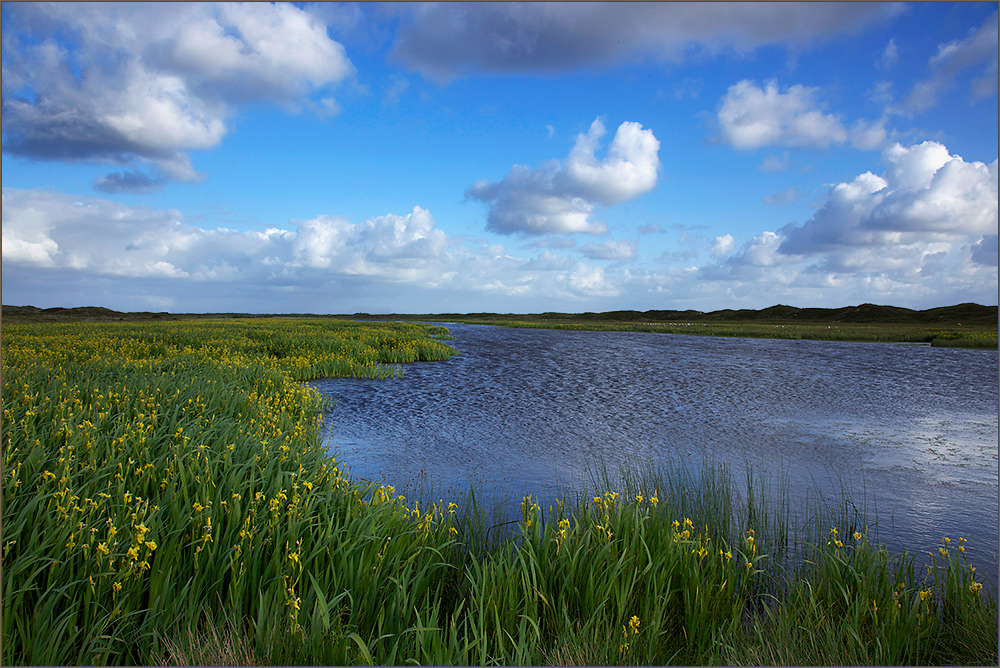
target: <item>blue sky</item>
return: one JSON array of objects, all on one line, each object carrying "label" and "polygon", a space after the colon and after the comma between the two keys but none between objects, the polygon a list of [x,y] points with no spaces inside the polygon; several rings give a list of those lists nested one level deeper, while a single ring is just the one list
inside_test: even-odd
[{"label": "blue sky", "polygon": [[869,302],[923,309],[963,302],[997,304],[998,3],[527,3],[419,4],[3,3],[2,303],[184,312],[341,313],[510,312],[762,308],[775,304],[835,307]]}]

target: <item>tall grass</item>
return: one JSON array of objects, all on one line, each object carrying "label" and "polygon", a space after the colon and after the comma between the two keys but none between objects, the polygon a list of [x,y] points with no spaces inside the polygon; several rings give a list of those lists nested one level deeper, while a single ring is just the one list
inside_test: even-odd
[{"label": "tall grass", "polygon": [[890,555],[867,535],[848,504],[818,509],[806,517],[813,528],[808,546],[780,486],[749,473],[741,488],[725,467],[598,470],[588,492],[546,507],[525,496],[514,519],[472,489],[461,503],[354,479],[323,449],[320,436],[321,397],[300,380],[332,374],[374,378],[400,373],[395,363],[448,357],[442,329],[416,325],[257,320],[113,325],[22,325],[4,327],[2,461],[2,662],[8,664],[421,664],[996,663],[997,604],[965,559],[961,538],[944,544],[929,573],[914,568],[912,557]]}]

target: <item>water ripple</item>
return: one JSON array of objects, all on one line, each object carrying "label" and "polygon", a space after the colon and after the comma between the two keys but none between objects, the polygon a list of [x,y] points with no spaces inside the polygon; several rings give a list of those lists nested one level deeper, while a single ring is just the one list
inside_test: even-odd
[{"label": "water ripple", "polygon": [[934,550],[943,535],[970,537],[970,555],[997,566],[998,534],[998,352],[910,345],[747,339],[620,332],[584,332],[497,328],[456,324],[448,326],[461,353],[448,361],[407,365],[404,378],[381,381],[330,379],[312,383],[336,401],[325,422],[327,444],[358,476],[387,480],[401,489],[418,479],[442,489],[463,489],[473,482],[517,492],[545,493],[586,484],[588,471],[597,465],[666,459],[697,464],[704,460],[725,461],[740,473],[749,462],[759,471],[784,471],[795,495],[807,487],[836,490],[844,483],[874,497],[880,518],[880,536],[892,546]]}]

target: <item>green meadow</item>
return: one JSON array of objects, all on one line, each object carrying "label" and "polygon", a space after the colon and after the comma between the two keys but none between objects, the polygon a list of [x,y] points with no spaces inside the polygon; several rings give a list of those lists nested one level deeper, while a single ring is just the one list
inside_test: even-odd
[{"label": "green meadow", "polygon": [[876,522],[847,498],[792,514],[777,485],[748,471],[740,485],[723,465],[696,471],[673,467],[601,472],[587,492],[544,508],[527,496],[514,523],[467,495],[461,504],[355,479],[322,445],[323,398],[302,381],[323,377],[385,378],[403,373],[401,363],[448,359],[447,330],[434,325],[304,318],[204,319],[170,321],[7,323],[3,329],[2,519],[2,660],[3,664],[286,665],[494,665],[781,665],[997,664],[998,604],[982,573],[966,561],[964,537],[944,537],[929,567],[911,554],[890,554],[869,529]]},{"label": "green meadow", "polygon": [[998,307],[987,307],[976,304],[964,304],[921,311],[868,304],[858,306],[835,309],[800,309],[781,305],[759,310],[725,310],[705,313],[697,311],[621,311],[575,314],[553,313],[522,315],[477,314],[456,319],[463,322],[511,327],[612,331],[637,331],[704,336],[718,336],[835,341],[914,343],[926,343],[936,347],[953,347],[998,349]]}]

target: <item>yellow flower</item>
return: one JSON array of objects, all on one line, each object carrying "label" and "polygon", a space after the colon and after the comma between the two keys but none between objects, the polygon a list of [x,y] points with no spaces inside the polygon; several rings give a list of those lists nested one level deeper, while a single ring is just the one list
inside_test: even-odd
[{"label": "yellow flower", "polygon": [[943,547],[938,549],[939,552],[942,556],[946,556],[947,554],[947,550]]},{"label": "yellow flower", "polygon": [[970,586],[970,591],[973,593],[978,593],[982,588],[982,584],[977,582],[973,582]]},{"label": "yellow flower", "polygon": [[922,601],[926,601],[930,599],[933,595],[930,589],[925,591],[921,591],[920,594],[920,600]]},{"label": "yellow flower", "polygon": [[105,555],[109,555],[110,551],[105,543],[104,544],[103,542],[98,544],[97,551]]},{"label": "yellow flower", "polygon": [[853,535],[855,540],[859,542],[862,538],[862,534],[858,533],[860,532],[855,532]]},{"label": "yellow flower", "polygon": [[639,629],[640,624],[640,620],[638,616],[632,616],[629,622],[629,625],[632,630],[634,634],[637,634]]},{"label": "yellow flower", "polygon": [[122,586],[120,582],[114,582],[112,587],[114,592],[117,593],[122,589]]},{"label": "yellow flower", "polygon": [[636,495],[635,499],[637,503],[641,503],[643,499],[643,497],[640,493],[640,495]]},{"label": "yellow flower", "polygon": [[204,506],[197,502],[193,503],[193,508],[196,512],[200,512],[204,510]]},{"label": "yellow flower", "polygon": [[151,551],[155,551],[157,548],[157,544],[153,541],[147,541],[146,543],[145,541],[145,546]]}]

